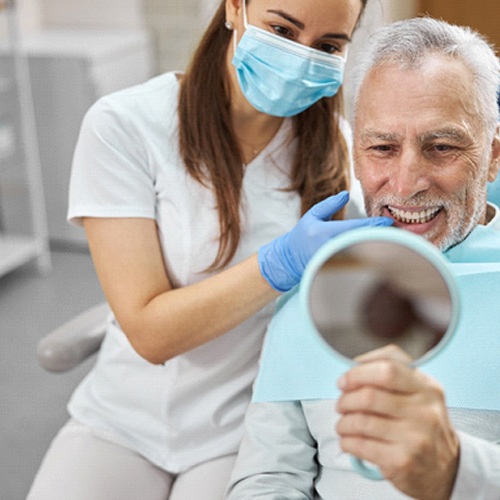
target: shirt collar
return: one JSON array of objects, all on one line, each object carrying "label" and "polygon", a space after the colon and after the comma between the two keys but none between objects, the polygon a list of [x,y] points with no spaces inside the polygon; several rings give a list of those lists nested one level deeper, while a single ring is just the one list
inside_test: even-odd
[{"label": "shirt collar", "polygon": [[500,209],[494,204],[488,201],[488,205],[489,209],[493,211],[493,216],[490,220],[486,225],[487,227],[491,227],[492,229],[499,230],[500,232]]}]

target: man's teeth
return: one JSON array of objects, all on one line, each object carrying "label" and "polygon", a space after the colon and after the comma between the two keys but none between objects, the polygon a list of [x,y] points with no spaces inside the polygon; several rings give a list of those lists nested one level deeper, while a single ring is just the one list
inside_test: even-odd
[{"label": "man's teeth", "polygon": [[397,209],[392,207],[388,207],[389,211],[394,218],[401,222],[409,224],[420,224],[425,223],[433,219],[440,209],[435,207],[416,212],[417,211],[411,211],[413,212]]}]

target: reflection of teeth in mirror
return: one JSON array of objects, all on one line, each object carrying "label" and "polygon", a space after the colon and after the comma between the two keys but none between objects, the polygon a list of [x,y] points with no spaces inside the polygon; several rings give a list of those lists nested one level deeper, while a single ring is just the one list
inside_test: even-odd
[{"label": "reflection of teeth in mirror", "polygon": [[438,213],[441,209],[438,207],[430,208],[420,211],[416,212],[412,212],[398,209],[387,206],[389,211],[394,218],[401,222],[409,224],[420,224],[428,222],[434,218]]}]

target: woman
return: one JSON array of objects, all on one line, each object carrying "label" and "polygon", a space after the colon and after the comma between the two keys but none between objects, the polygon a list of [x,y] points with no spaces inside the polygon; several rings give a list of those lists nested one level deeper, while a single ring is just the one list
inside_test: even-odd
[{"label": "woman", "polygon": [[297,283],[311,254],[326,240],[351,227],[389,223],[383,218],[348,221],[330,221],[348,201],[346,192],[327,198],[348,188],[348,158],[337,120],[341,98],[334,97],[342,80],[343,55],[366,1],[358,0],[290,0],[224,0],[213,18],[186,73],[166,73],[142,85],[102,98],[86,115],[76,150],[71,183],[69,219],[84,226],[99,279],[113,313],[96,366],[77,389],[68,407],[72,418],[55,439],[33,484],[29,499],[221,499],[242,434],[242,422],[256,371],[262,338],[277,296]]}]

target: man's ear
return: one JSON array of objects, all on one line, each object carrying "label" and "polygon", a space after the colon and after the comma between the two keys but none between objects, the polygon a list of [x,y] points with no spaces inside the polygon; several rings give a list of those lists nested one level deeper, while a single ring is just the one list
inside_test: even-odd
[{"label": "man's ear", "polygon": [[353,173],[356,180],[357,178],[358,182],[360,178],[359,173],[359,166],[358,168],[357,163],[353,158]]},{"label": "man's ear", "polygon": [[241,15],[241,11],[243,7],[243,0],[226,0],[225,11],[226,9],[226,22],[230,22],[234,25],[236,25]]},{"label": "man's ear", "polygon": [[355,178],[359,181],[360,177],[360,168],[358,163],[359,163],[356,158],[356,151],[355,142],[356,140],[353,133],[352,157],[351,159],[352,163],[352,174],[353,172]]},{"label": "man's ear", "polygon": [[492,149],[491,160],[488,175],[488,181],[493,182],[497,177],[500,167],[500,124],[497,124],[496,131],[492,144]]}]

